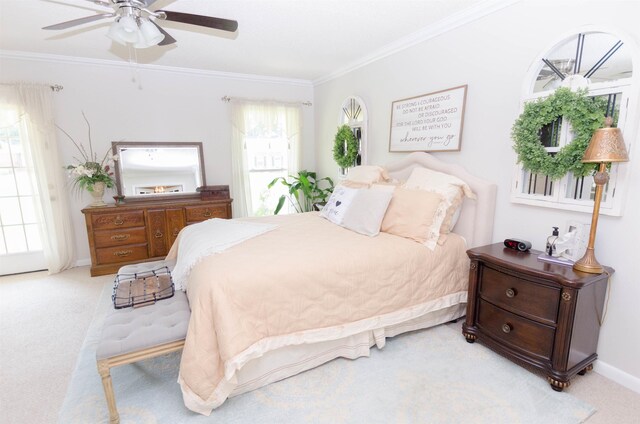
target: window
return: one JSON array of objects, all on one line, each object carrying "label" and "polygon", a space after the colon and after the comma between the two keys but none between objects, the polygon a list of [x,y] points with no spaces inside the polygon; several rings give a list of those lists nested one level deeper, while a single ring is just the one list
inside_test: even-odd
[{"label": "window", "polygon": [[24,266],[18,263],[32,264],[28,269],[44,269],[44,257],[42,253],[42,242],[36,208],[36,203],[37,194],[35,186],[32,182],[26,159],[25,146],[21,137],[20,121],[17,110],[9,105],[0,105],[0,255],[2,259],[3,268],[12,272],[23,272]]},{"label": "window", "polygon": [[[232,108],[234,135],[232,150],[234,171],[233,169],[234,216],[257,216],[272,215],[276,207],[280,196],[287,193],[286,186],[277,183],[272,189],[268,188],[269,183],[276,178],[297,173],[299,164],[298,151],[301,115],[299,106],[269,102],[234,101]],[[291,212],[294,210],[284,207],[281,213]]]},{"label": "window", "polygon": [[[554,47],[532,66],[523,103],[551,95],[557,87],[586,88],[590,96],[603,98],[606,103],[606,115],[614,117],[614,125],[621,129],[628,147],[633,136],[631,126],[626,123],[632,103],[632,63],[630,50],[619,37],[604,32],[587,32],[571,37]],[[516,203],[588,212],[592,212],[595,187],[592,176],[576,177],[570,173],[555,182],[544,175],[531,173],[517,164],[513,183],[511,200]],[[624,165],[613,164],[610,171],[610,181],[604,188],[601,213],[611,215],[621,215],[623,187],[627,184]],[[540,140],[549,155],[553,155],[573,140],[571,125],[567,119],[561,117],[540,129]]]}]

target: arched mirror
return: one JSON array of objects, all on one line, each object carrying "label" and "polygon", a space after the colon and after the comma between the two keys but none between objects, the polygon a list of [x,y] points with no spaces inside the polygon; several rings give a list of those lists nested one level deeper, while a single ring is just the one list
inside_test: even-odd
[{"label": "arched mirror", "polygon": [[578,34],[567,39],[560,43],[543,57],[539,64],[541,68],[538,73],[534,84],[533,92],[536,93],[555,89],[561,86],[567,86],[585,88],[590,85],[599,84],[609,84],[614,81],[632,77],[632,61],[629,49],[620,38],[612,34],[601,32],[587,32]]},{"label": "arched mirror", "polygon": [[[348,125],[352,130],[358,142],[358,153],[353,166],[367,165],[367,123],[368,115],[366,107],[363,100],[357,96],[350,96],[344,100],[341,106],[339,121],[339,125]],[[341,169],[342,174],[346,176],[346,169]]]},{"label": "arched mirror", "polygon": [[[590,98],[598,98],[603,105],[603,113],[613,118],[614,125],[622,130],[628,149],[630,140],[634,139],[635,126],[629,125],[629,118],[635,115],[638,103],[637,94],[637,79],[633,75],[633,64],[637,62],[637,46],[620,35],[594,29],[573,34],[543,51],[530,67],[524,86],[523,104],[551,96],[559,87],[567,87],[573,91],[584,90]],[[528,171],[518,163],[512,189],[512,202],[591,213],[595,189],[592,175],[580,176],[569,173],[557,180]],[[538,136],[548,155],[553,156],[573,141],[575,135],[570,120],[564,115],[541,127]],[[621,215],[622,199],[627,178],[625,168],[614,164],[611,170],[610,179],[604,190],[601,214]]]}]

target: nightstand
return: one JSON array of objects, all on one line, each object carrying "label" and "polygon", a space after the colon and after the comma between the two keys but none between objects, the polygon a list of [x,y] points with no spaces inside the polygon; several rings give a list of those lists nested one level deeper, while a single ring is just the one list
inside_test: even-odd
[{"label": "nightstand", "polygon": [[603,274],[591,274],[573,271],[572,267],[537,260],[540,251],[521,252],[505,248],[501,243],[471,249],[466,252],[470,258],[469,291],[466,319],[462,327],[463,335],[470,344],[477,340],[517,363],[523,363],[542,369],[554,390],[561,391],[570,384],[570,377],[590,371],[597,356],[596,350],[609,277],[615,271],[607,266]]}]

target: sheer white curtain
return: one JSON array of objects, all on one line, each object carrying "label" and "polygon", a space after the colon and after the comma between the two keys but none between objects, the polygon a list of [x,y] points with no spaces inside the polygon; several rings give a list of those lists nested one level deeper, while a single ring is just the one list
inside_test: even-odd
[{"label": "sheer white curtain", "polygon": [[74,235],[68,204],[65,174],[58,153],[55,134],[52,93],[50,86],[38,84],[19,83],[1,87],[3,100],[16,105],[20,116],[20,135],[23,142],[31,180],[38,194],[39,200],[36,204],[36,210],[40,219],[43,248],[49,274],[57,273],[73,266],[74,256]]},{"label": "sheer white curtain", "polygon": [[251,216],[253,209],[252,202],[246,140],[247,137],[266,137],[276,133],[285,137],[288,141],[288,172],[292,174],[298,172],[300,160],[300,139],[302,114],[300,105],[265,101],[235,100],[231,104],[232,132],[232,177],[233,213],[234,217],[242,217]]}]

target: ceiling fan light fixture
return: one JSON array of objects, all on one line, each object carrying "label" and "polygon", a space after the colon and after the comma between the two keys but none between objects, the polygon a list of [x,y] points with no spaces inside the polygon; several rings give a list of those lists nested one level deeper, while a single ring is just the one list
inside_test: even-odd
[{"label": "ceiling fan light fixture", "polygon": [[134,43],[138,42],[140,36],[139,32],[139,28],[135,18],[131,16],[123,16],[119,21],[119,34],[124,41],[130,43]]},{"label": "ceiling fan light fixture", "polygon": [[140,19],[140,29],[141,39],[138,43],[139,45],[142,40],[144,40],[144,47],[150,47],[156,45],[162,41],[165,37],[152,22],[148,19]]},{"label": "ceiling fan light fixture", "polygon": [[122,38],[120,35],[120,25],[118,21],[114,21],[110,26],[108,31],[106,35],[107,37],[116,42],[123,45],[126,45],[126,43]]}]

